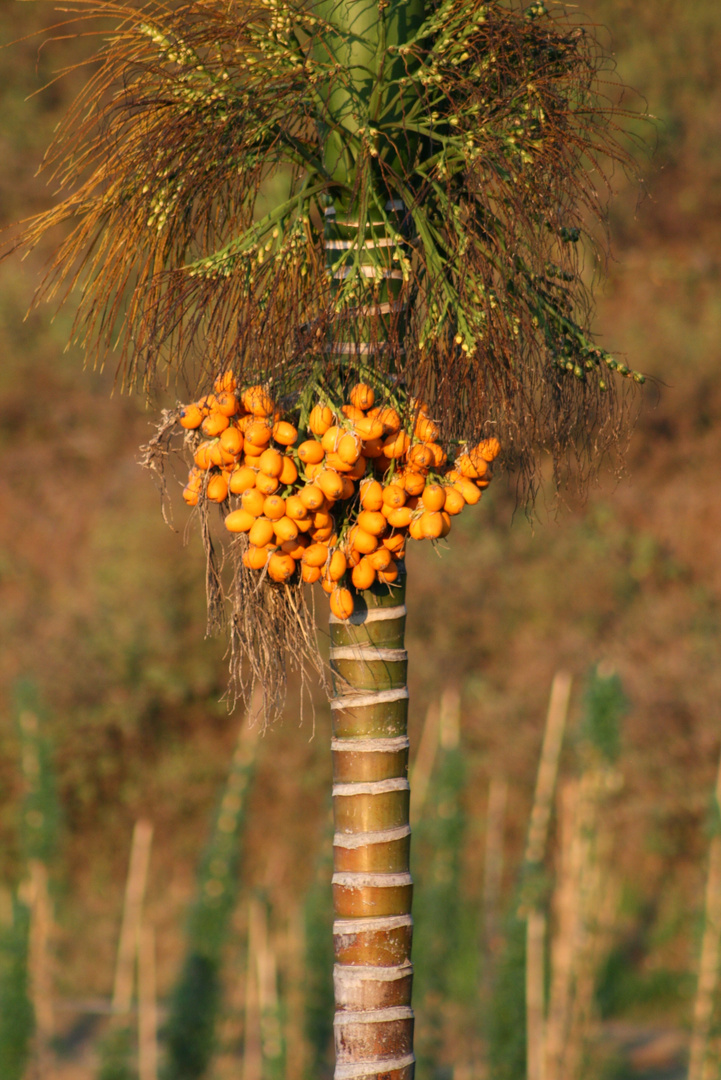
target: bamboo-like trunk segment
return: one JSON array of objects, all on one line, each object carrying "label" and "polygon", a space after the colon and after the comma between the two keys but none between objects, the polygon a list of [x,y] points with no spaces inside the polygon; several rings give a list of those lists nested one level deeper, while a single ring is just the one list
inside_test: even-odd
[{"label": "bamboo-like trunk segment", "polygon": [[411,1080],[414,1075],[411,944],[412,932],[411,899],[407,713],[407,655],[404,648],[405,608],[405,572],[392,591],[381,585],[356,596],[356,613],[346,623],[331,618],[331,661],[336,695],[331,704],[333,721],[334,905],[336,1080]]},{"label": "bamboo-like trunk segment", "polygon": [[149,821],[138,820],[134,827],[118,949],[112,1006],[113,1013],[126,1013],[130,1010],[132,998],[135,966],[138,947],[138,939],[149,864],[153,827]]}]

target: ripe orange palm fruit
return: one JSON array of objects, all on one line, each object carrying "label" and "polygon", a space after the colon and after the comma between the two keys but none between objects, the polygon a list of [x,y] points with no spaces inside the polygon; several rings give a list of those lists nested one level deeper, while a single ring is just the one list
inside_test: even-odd
[{"label": "ripe orange palm fruit", "polygon": [[392,508],[386,512],[386,519],[393,528],[405,528],[409,526],[413,518],[413,508],[406,506],[396,508]]},{"label": "ripe orange palm fruit", "polygon": [[271,542],[274,535],[274,529],[273,522],[264,517],[257,517],[249,532],[249,537],[251,544],[258,547],[262,547]]},{"label": "ripe orange palm fruit", "polygon": [[268,576],[274,581],[280,583],[287,582],[294,574],[296,567],[296,562],[290,555],[280,552],[274,552],[270,557],[268,561]]},{"label": "ripe orange palm fruit", "polygon": [[302,580],[306,583],[312,584],[320,580],[322,576],[322,571],[321,567],[311,566],[302,561],[301,566],[301,574]]},{"label": "ripe orange palm fruit", "polygon": [[318,404],[311,410],[309,418],[309,429],[314,435],[322,436],[333,425],[333,415],[331,410],[327,405]]},{"label": "ripe orange palm fruit", "polygon": [[242,395],[242,404],[246,411],[256,416],[264,417],[271,416],[275,410],[275,405],[272,399],[265,389],[260,385],[256,385],[246,389]]},{"label": "ripe orange palm fruit", "polygon": [[219,411],[214,410],[202,421],[201,428],[202,433],[208,438],[212,438],[216,437],[229,426],[229,418]]},{"label": "ripe orange palm fruit", "polygon": [[279,478],[282,471],[284,455],[280,453],[277,449],[268,447],[260,456],[258,467],[261,473],[273,478]]},{"label": "ripe orange palm fruit", "polygon": [[258,471],[256,478],[256,487],[266,496],[273,495],[278,489],[279,485],[279,481],[276,477],[271,477],[262,472]]},{"label": "ripe orange palm fruit", "polygon": [[348,533],[348,539],[350,546],[363,554],[369,554],[378,548],[378,541],[377,537],[358,526],[354,526]]},{"label": "ripe orange palm fruit", "polygon": [[287,454],[283,456],[283,463],[281,472],[278,478],[281,485],[285,487],[293,485],[296,481],[298,477],[298,470],[292,458]]},{"label": "ripe orange palm fruit", "polygon": [[278,540],[281,545],[288,541],[294,541],[297,539],[299,532],[297,524],[290,518],[285,515],[279,519],[275,520],[275,534]]},{"label": "ripe orange palm fruit", "polygon": [[319,464],[323,460],[325,452],[321,443],[314,439],[310,439],[303,442],[298,446],[297,451],[299,459],[307,465]]},{"label": "ripe orange palm fruit", "polygon": [[398,413],[394,408],[387,406],[380,406],[369,411],[368,416],[379,420],[382,424],[386,435],[393,434],[399,432],[402,426],[401,418]]},{"label": "ripe orange palm fruit", "polygon": [[244,441],[243,433],[234,425],[228,427],[220,434],[220,445],[226,453],[236,457],[240,455],[243,449]]},{"label": "ripe orange palm fruit", "polygon": [[239,466],[230,474],[229,485],[229,489],[232,494],[241,495],[245,491],[255,487],[256,481],[256,471],[247,466]]},{"label": "ripe orange palm fruit", "polygon": [[333,424],[325,433],[321,439],[321,445],[325,453],[333,452],[337,452],[340,441],[344,434],[343,428]]},{"label": "ripe orange palm fruit", "polygon": [[371,566],[377,571],[386,569],[390,564],[392,560],[392,556],[391,551],[387,548],[382,546],[375,551],[364,557]]},{"label": "ripe orange palm fruit", "polygon": [[252,514],[242,508],[232,511],[225,519],[225,526],[228,531],[238,533],[249,532],[256,519]]},{"label": "ripe orange palm fruit", "polygon": [[267,446],[270,441],[271,435],[271,429],[266,420],[256,418],[249,424],[245,428],[244,432],[246,453],[249,452],[249,447],[255,447],[262,451]]},{"label": "ripe orange palm fruit", "polygon": [[362,452],[364,457],[370,460],[374,460],[383,456],[383,437],[368,439],[363,441]]},{"label": "ripe orange palm fruit", "polygon": [[440,430],[437,424],[426,415],[420,414],[417,419],[414,428],[414,434],[421,442],[435,442],[440,434]]},{"label": "ripe orange palm fruit", "polygon": [[497,457],[501,449],[500,443],[496,437],[491,437],[482,440],[478,443],[476,449],[486,461],[491,462]]},{"label": "ripe orange palm fruit", "polygon": [[372,387],[364,383],[357,383],[351,390],[349,396],[350,403],[357,408],[361,410],[365,410],[369,409],[374,405],[375,397],[375,393]]},{"label": "ripe orange palm fruit", "polygon": [[410,442],[409,438],[405,431],[399,430],[386,438],[383,444],[384,455],[390,459],[397,459],[403,457],[407,452]]},{"label": "ripe orange palm fruit", "polygon": [[260,570],[264,568],[268,560],[269,552],[264,546],[251,545],[243,554],[242,559],[245,566],[249,569]]},{"label": "ripe orange palm fruit", "polygon": [[428,469],[432,467],[434,463],[434,453],[430,446],[424,443],[414,443],[409,449],[407,457],[409,465],[418,470]]},{"label": "ripe orange palm fruit", "polygon": [[236,390],[237,384],[236,378],[232,371],[227,370],[220,373],[214,381],[213,388],[216,395],[226,391],[232,392]]},{"label": "ripe orange palm fruit", "polygon": [[285,507],[285,501],[282,497],[275,494],[272,494],[266,497],[263,506],[263,515],[273,521],[277,521],[284,517],[286,512]]},{"label": "ripe orange palm fruit", "polygon": [[335,588],[330,597],[330,607],[333,614],[339,619],[346,620],[352,615],[354,607],[353,597],[349,589],[342,588]]},{"label": "ripe orange palm fruit", "polygon": [[406,493],[403,487],[396,483],[392,483],[383,488],[383,503],[388,507],[392,509],[396,509],[403,506],[406,501]]},{"label": "ripe orange palm fruit", "polygon": [[425,477],[422,473],[411,469],[405,469],[403,476],[403,485],[405,490],[409,496],[417,496],[421,494],[425,487],[426,482]]},{"label": "ripe orange palm fruit", "polygon": [[454,481],[453,487],[460,492],[466,502],[470,505],[475,505],[481,499],[482,493],[472,481],[462,476]]},{"label": "ripe orange palm fruit", "polygon": [[362,591],[370,588],[376,580],[376,571],[366,557],[362,557],[358,563],[353,568],[351,578],[353,584],[355,588]]},{"label": "ripe orange palm fruit", "polygon": [[316,511],[322,507],[325,501],[325,497],[321,489],[315,484],[308,484],[298,492],[298,497],[307,509],[311,511]]},{"label": "ripe orange palm fruit", "polygon": [[344,552],[337,548],[332,551],[329,560],[327,570],[327,576],[333,581],[337,581],[341,579],[346,572],[347,568],[347,560]]},{"label": "ripe orange palm fruit", "polygon": [[255,517],[260,517],[263,513],[263,508],[266,497],[257,487],[247,488],[241,495],[241,504],[242,508],[250,513]]},{"label": "ripe orange palm fruit", "polygon": [[423,505],[427,511],[438,511],[442,510],[445,504],[445,488],[438,484],[431,484],[426,485],[422,493],[422,499]]},{"label": "ripe orange palm fruit", "polygon": [[286,514],[293,520],[305,520],[310,516],[310,512],[301,499],[299,495],[291,495],[286,500]]},{"label": "ripe orange palm fruit", "polygon": [[375,511],[380,510],[384,502],[383,493],[383,487],[379,481],[371,479],[367,479],[362,482],[360,486],[360,503],[364,510]]},{"label": "ripe orange palm fruit", "polygon": [[361,455],[361,439],[356,435],[349,432],[342,436],[338,442],[337,451],[338,456],[347,464],[351,466],[355,464]]},{"label": "ripe orange palm fruit", "polygon": [[443,519],[439,511],[435,511],[425,510],[421,516],[420,521],[420,526],[422,537],[432,539],[439,538],[443,529]]},{"label": "ripe orange palm fruit", "polygon": [[225,416],[230,418],[238,413],[239,409],[239,404],[236,396],[232,391],[222,390],[216,393],[216,409]]},{"label": "ripe orange palm fruit", "polygon": [[398,565],[394,561],[385,570],[377,572],[378,581],[382,584],[393,584],[397,579],[399,575]]},{"label": "ripe orange palm fruit", "polygon": [[300,533],[295,539],[286,540],[281,543],[280,547],[283,552],[292,556],[296,561],[300,561],[308,544],[307,538]]},{"label": "ripe orange palm fruit", "polygon": [[182,427],[186,429],[191,430],[198,428],[201,424],[203,419],[203,414],[198,405],[193,403],[186,406],[180,409],[179,421]]},{"label": "ripe orange palm fruit", "polygon": [[343,482],[340,475],[336,472],[332,470],[327,469],[320,472],[317,476],[315,481],[317,485],[323,492],[326,497],[331,500],[337,500],[342,496],[343,490]]},{"label": "ripe orange palm fruit", "polygon": [[212,448],[212,444],[208,442],[201,442],[196,449],[194,456],[194,462],[197,467],[204,471],[208,470],[211,466],[212,462],[210,458],[210,452]]},{"label": "ripe orange palm fruit", "polygon": [[346,404],[341,407],[342,414],[348,419],[353,421],[364,417],[363,411],[359,408],[351,404]]},{"label": "ripe orange palm fruit", "polygon": [[404,531],[395,532],[391,535],[383,538],[382,543],[385,548],[391,552],[391,554],[400,557],[404,553],[406,538]]},{"label": "ripe orange palm fruit", "polygon": [[379,511],[363,510],[358,514],[357,521],[359,527],[374,536],[382,536],[386,531],[388,526],[385,516]]},{"label": "ripe orange palm fruit", "polygon": [[273,439],[279,444],[285,446],[292,446],[296,442],[298,435],[297,427],[285,421],[279,421],[274,424],[272,431]]},{"label": "ripe orange palm fruit", "polygon": [[328,548],[324,543],[315,543],[310,545],[305,549],[302,560],[305,564],[311,567],[321,567],[325,565],[329,553]]},{"label": "ripe orange palm fruit", "polygon": [[227,479],[221,472],[212,476],[208,483],[206,491],[207,498],[211,501],[219,503],[223,502],[227,498],[228,492],[228,483]]},{"label": "ripe orange palm fruit", "polygon": [[463,509],[466,504],[466,502],[458,488],[453,486],[446,487],[444,509],[451,516],[459,514]]},{"label": "ripe orange palm fruit", "polygon": [[346,474],[351,480],[359,480],[365,475],[367,464],[366,458],[361,454],[354,465]]}]

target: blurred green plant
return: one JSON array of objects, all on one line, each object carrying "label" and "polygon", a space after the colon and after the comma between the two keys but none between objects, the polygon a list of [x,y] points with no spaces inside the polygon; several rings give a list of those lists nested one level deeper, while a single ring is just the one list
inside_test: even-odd
[{"label": "blurred green plant", "polygon": [[163,1072],[164,1080],[198,1080],[206,1074],[215,1048],[215,1035],[222,999],[221,973],[224,947],[238,892],[239,847],[244,825],[248,790],[254,772],[257,729],[249,727],[247,719],[241,731],[229,775],[223,789],[210,838],[198,872],[197,893],[188,918],[186,954],[179,979],[171,996],[169,1016],[165,1027],[167,1058]]},{"label": "blurred green plant", "polygon": [[23,1080],[30,1055],[35,1026],[33,1010],[29,994],[28,955],[30,918],[30,908],[15,896],[12,903],[12,922],[0,932],[0,1076],[5,1080]]},{"label": "blurred green plant", "polygon": [[99,1054],[100,1062],[96,1080],[137,1080],[138,1073],[134,1063],[134,1036],[130,1029],[126,1027],[111,1029],[99,1045]]}]

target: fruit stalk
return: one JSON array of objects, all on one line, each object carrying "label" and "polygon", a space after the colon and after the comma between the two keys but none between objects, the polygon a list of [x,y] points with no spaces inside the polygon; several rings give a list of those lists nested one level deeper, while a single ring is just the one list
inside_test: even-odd
[{"label": "fruit stalk", "polygon": [[407,654],[404,648],[406,574],[403,568],[394,587],[378,585],[355,595],[354,614],[347,620],[330,619],[331,659],[335,694],[331,706],[333,720],[334,894],[334,978],[336,1010],[334,1024],[336,1055],[335,1080],[411,1080],[414,1076],[411,943],[412,939],[409,805],[407,715],[408,709]]}]

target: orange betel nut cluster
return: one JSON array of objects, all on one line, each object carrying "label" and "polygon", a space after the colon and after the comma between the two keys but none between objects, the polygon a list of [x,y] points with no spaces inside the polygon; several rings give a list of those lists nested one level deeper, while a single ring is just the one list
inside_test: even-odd
[{"label": "orange betel nut cluster", "polygon": [[238,392],[233,374],[225,373],[216,380],[212,394],[180,410],[180,424],[187,429],[198,429],[205,438],[195,448],[194,463],[182,496],[190,506],[203,499],[230,506],[224,525],[232,533],[247,533],[250,543],[242,558],[247,568],[266,571],[272,582],[287,583],[299,572],[304,583],[321,582],[337,618],[348,618],[353,610],[353,595],[343,584],[349,574],[355,590],[369,589],[376,581],[390,585],[397,579],[407,539],[438,539],[450,533],[452,517],[478,502],[493,473],[491,464],[501,449],[496,438],[485,439],[472,449],[462,449],[451,466],[439,441],[439,429],[421,402],[414,403],[409,431],[405,429],[398,411],[390,405],[376,405],[374,388],[361,382],[351,390],[348,402],[336,410],[321,402],[311,409],[304,439],[293,423],[283,419],[268,391],[259,384]]}]

